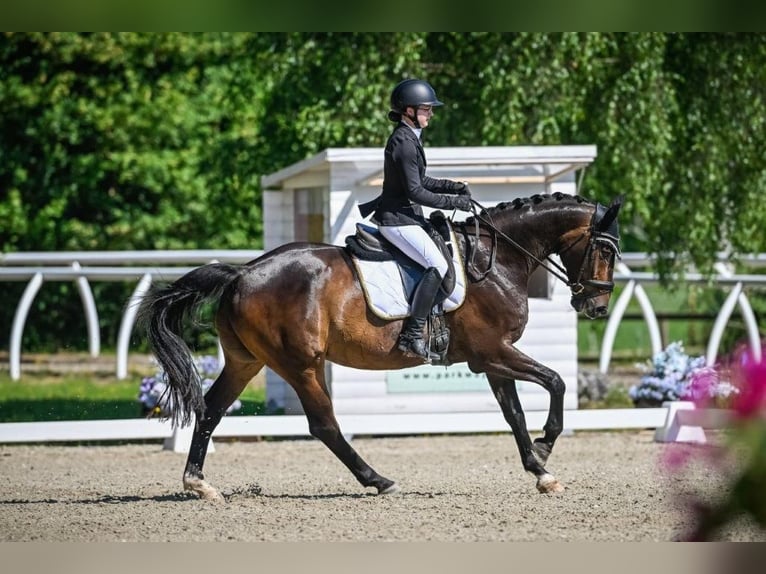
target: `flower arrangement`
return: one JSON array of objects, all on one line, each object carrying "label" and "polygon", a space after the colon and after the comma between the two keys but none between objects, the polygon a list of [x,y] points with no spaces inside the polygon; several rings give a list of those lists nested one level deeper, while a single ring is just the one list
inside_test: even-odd
[{"label": "flower arrangement", "polygon": [[647,374],[641,377],[640,384],[632,386],[629,390],[629,395],[636,406],[658,406],[667,401],[679,400],[686,394],[693,374],[701,369],[705,368],[705,357],[690,358],[685,352],[682,342],[678,341],[669,344],[665,349],[655,354],[648,365],[640,365]]},{"label": "flower arrangement", "polygon": [[[159,416],[164,417],[169,416],[171,410],[168,405],[169,395],[164,372],[161,368],[157,368],[156,374],[142,378],[139,390],[138,399],[142,406],[144,414],[149,417]],[[195,367],[200,375],[203,393],[209,389],[222,369],[219,360],[213,356],[206,355],[194,358]],[[238,398],[227,410],[226,414],[239,410],[242,405]]]},{"label": "flower arrangement", "polygon": [[628,393],[636,406],[659,406],[665,401],[688,400],[699,402],[704,398],[717,403],[724,402],[738,390],[730,383],[721,381],[718,371],[714,368],[706,365],[704,356],[691,357],[686,354],[682,342],[677,341],[670,344],[663,350],[654,355],[649,365],[641,365],[647,374],[641,377],[640,384],[631,386]]}]

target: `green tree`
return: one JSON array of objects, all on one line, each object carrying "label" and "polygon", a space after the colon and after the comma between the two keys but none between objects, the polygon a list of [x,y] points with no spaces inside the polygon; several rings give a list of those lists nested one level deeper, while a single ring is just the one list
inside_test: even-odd
[{"label": "green tree", "polygon": [[[261,231],[257,184],[251,149],[256,145],[259,121],[257,101],[265,95],[249,64],[252,38],[241,35],[69,34],[6,34],[0,46],[4,80],[0,84],[0,102],[6,112],[0,120],[1,144],[6,161],[0,171],[0,187],[8,193],[7,209],[15,224],[0,228],[0,243],[4,250],[57,250],[222,247],[255,243]],[[257,104],[243,107],[243,100]]]}]

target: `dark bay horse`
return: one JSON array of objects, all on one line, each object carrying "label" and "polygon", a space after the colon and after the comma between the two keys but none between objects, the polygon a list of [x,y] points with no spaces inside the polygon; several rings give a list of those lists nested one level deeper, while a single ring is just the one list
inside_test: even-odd
[{"label": "dark bay horse", "polygon": [[[337,422],[325,379],[325,361],[363,369],[397,369],[421,365],[421,360],[397,350],[396,340],[402,326],[401,320],[382,321],[369,310],[348,253],[344,248],[325,244],[297,243],[285,245],[241,266],[216,263],[201,266],[168,285],[154,287],[142,300],[138,318],[146,327],[149,343],[167,377],[174,424],[187,425],[196,414],[196,424],[183,478],[184,487],[207,499],[222,499],[219,493],[205,480],[202,472],[209,440],[224,412],[266,364],[295,389],[307,418],[311,434],[327,446],[364,487],[376,487],[378,495],[399,491],[399,485],[375,472],[346,441]],[[518,200],[481,211],[463,223],[455,223],[459,248],[483,274],[467,285],[465,303],[446,317],[452,335],[447,357],[450,363],[466,362],[472,372],[485,374],[516,441],[524,469],[536,477],[539,492],[560,492],[564,487],[544,467],[563,426],[564,382],[558,374],[513,347],[524,331],[528,318],[528,279],[537,266],[545,265],[572,289],[572,307],[591,318],[605,315],[612,290],[615,258],[619,253],[617,219],[621,198],[606,207],[575,196],[556,194]],[[201,304],[218,300],[215,324],[226,362],[222,372],[204,397],[190,350],[181,337],[184,323]],[[516,387],[516,379],[540,384],[551,396],[543,436],[531,441]],[[558,253],[561,263],[555,271],[545,259]]]}]

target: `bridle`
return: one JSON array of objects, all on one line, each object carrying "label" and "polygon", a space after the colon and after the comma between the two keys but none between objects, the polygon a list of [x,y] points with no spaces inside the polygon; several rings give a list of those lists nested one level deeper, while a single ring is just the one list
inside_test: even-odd
[{"label": "bridle", "polygon": [[[583,279],[586,271],[586,263],[592,259],[594,253],[600,249],[600,245],[607,246],[613,257],[620,257],[621,253],[618,244],[618,238],[606,232],[597,231],[592,220],[589,229],[588,247],[583,254],[576,280],[572,282],[566,281],[572,292],[572,301],[582,301],[613,292],[615,285],[613,281],[604,281],[591,278]],[[584,233],[574,242],[561,251],[560,254],[570,249],[586,235]],[[590,287],[596,291],[585,294],[586,287]]]},{"label": "bridle", "polygon": [[[568,271],[563,265],[549,258],[542,260],[497,228],[491,219],[484,218],[481,213],[489,214],[488,210],[471,198],[474,217],[492,231],[491,236],[490,261],[485,271],[477,271],[474,261],[476,249],[472,251],[467,264],[472,270],[478,281],[483,280],[492,271],[496,257],[498,236],[525,254],[551,274],[569,287],[572,293],[572,301],[584,301],[613,291],[615,285],[613,281],[604,281],[591,278],[584,278],[587,262],[592,259],[594,253],[603,246],[607,247],[617,259],[621,256],[617,237],[607,232],[596,230],[598,208],[594,211],[588,230],[559,252],[559,256],[572,249],[588,236],[588,245],[583,254],[575,281],[568,279]],[[480,237],[479,224],[475,224],[475,237],[477,247]],[[587,287],[594,289],[593,293],[585,293]],[[482,211],[477,211],[477,207]]]}]

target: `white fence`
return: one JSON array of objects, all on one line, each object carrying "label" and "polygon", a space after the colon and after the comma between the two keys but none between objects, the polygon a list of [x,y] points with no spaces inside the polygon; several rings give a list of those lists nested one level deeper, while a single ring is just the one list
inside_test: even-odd
[{"label": "white fence", "polygon": [[12,253],[0,255],[0,281],[28,281],[27,285],[17,306],[10,335],[9,362],[11,378],[17,381],[21,375],[21,348],[23,332],[27,317],[37,294],[45,281],[75,281],[83,304],[86,319],[90,356],[97,357],[100,353],[100,336],[98,324],[98,314],[89,281],[137,281],[136,286],[130,299],[125,306],[118,333],[116,374],[118,379],[126,379],[130,338],[133,329],[137,307],[134,303],[147,291],[154,280],[174,280],[194,268],[182,265],[197,265],[214,262],[242,263],[256,258],[263,254],[263,250],[186,250],[182,251],[69,252],[50,252]]},{"label": "white fence", "polygon": [[[759,327],[745,291],[746,286],[753,288],[766,288],[766,275],[736,274],[727,254],[720,253],[715,267],[717,274],[711,279],[693,271],[684,275],[684,281],[690,284],[711,285],[722,287],[732,287],[716,318],[707,344],[706,363],[711,366],[716,362],[723,333],[732,315],[734,308],[738,305],[747,330],[750,349],[756,359],[761,360],[761,347]],[[626,284],[618,299],[610,304],[610,311],[600,353],[599,366],[602,373],[607,373],[617,332],[631,298],[635,297],[641,308],[645,323],[649,331],[653,355],[662,350],[663,344],[656,313],[642,285],[659,282],[658,274],[651,272],[634,272],[631,267],[647,268],[651,266],[652,259],[641,253],[625,253],[616,266],[615,281]],[[760,268],[766,266],[766,253],[742,257],[739,262],[750,268]]]},{"label": "white fence", "polygon": [[[572,410],[564,411],[564,430],[655,429],[655,442],[706,442],[705,429],[720,429],[728,426],[731,416],[729,411],[717,409],[695,409],[692,402],[669,402],[659,408]],[[165,449],[177,452],[188,452],[191,439],[191,427],[172,428],[170,423],[147,419],[4,423],[0,424],[0,443],[60,442],[164,439]],[[510,433],[509,427],[498,408],[498,412],[464,413],[429,413],[338,415],[338,421],[345,436],[362,435],[393,436],[419,434]],[[213,438],[236,437],[310,437],[306,417],[302,415],[280,416],[225,416],[213,434]],[[529,431],[541,431],[548,413],[542,411],[532,411],[525,414]]]},{"label": "white fence", "polygon": [[[127,419],[123,420],[0,423],[0,444],[5,443],[165,439],[165,447],[182,453],[187,451],[190,438],[189,428],[173,429],[169,423],[143,419]],[[341,415],[337,416],[342,432],[346,435],[395,435],[460,433],[511,432],[498,407],[498,412],[466,413],[428,413]],[[632,409],[569,410],[564,413],[565,430],[590,430],[644,428],[658,428],[666,424],[668,409],[660,408]],[[215,431],[212,438],[261,436],[298,437],[310,436],[306,417],[302,415],[279,416],[225,416]],[[541,431],[548,413],[541,411],[526,412],[527,427],[531,431]]]}]

